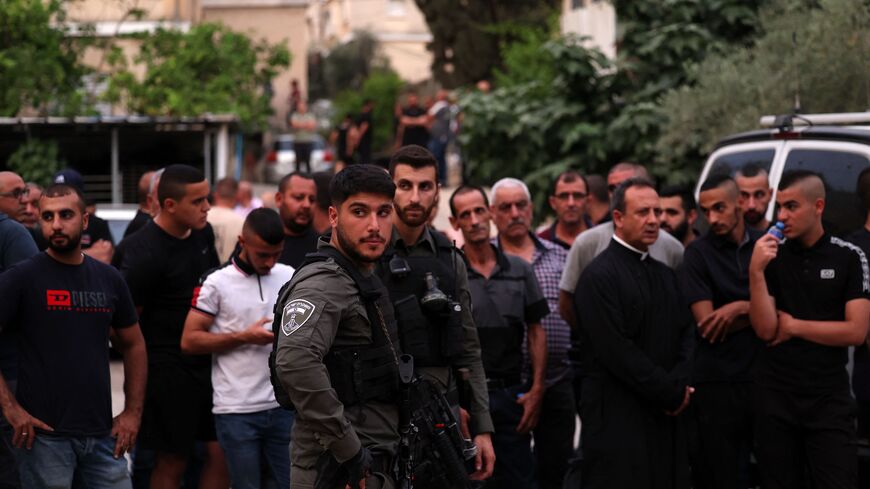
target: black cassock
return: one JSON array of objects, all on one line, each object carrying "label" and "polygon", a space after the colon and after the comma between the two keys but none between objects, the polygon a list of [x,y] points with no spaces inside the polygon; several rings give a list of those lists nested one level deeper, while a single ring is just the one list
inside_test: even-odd
[{"label": "black cassock", "polygon": [[582,474],[583,488],[632,489],[676,489],[689,487],[689,470],[684,423],[679,417],[666,416],[665,412],[674,410],[681,404],[689,378],[694,340],[694,322],[679,290],[675,273],[664,264],[613,241],[584,271],[575,292],[574,303],[581,334],[581,355],[583,378],[581,399],[582,443],[584,461]]}]

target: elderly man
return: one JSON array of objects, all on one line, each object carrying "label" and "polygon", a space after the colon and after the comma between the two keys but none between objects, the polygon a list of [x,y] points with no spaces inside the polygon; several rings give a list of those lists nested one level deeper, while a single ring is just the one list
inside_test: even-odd
[{"label": "elderly man", "polygon": [[[570,327],[558,313],[559,281],[567,255],[566,250],[550,241],[539,238],[530,229],[532,218],[532,202],[528,188],[522,181],[506,177],[493,185],[491,211],[498,233],[495,243],[505,254],[518,256],[531,265],[550,310],[541,320],[547,339],[547,362],[545,382],[546,390],[542,401],[539,421],[534,431],[535,450],[538,467],[538,482],[541,489],[560,488],[572,454],[576,414],[572,384],[573,375],[568,356],[571,332]],[[570,186],[578,183],[586,188],[582,180],[575,175],[576,180],[565,183],[560,192],[582,192],[579,186],[566,190]]]}]

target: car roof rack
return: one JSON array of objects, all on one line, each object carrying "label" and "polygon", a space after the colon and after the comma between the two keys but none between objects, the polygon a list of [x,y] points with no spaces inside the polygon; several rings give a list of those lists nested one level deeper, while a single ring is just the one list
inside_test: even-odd
[{"label": "car roof rack", "polygon": [[762,116],[759,122],[762,127],[769,128],[779,128],[799,126],[828,125],[853,125],[870,124],[870,111],[864,112],[840,113],[808,114],[800,114],[772,115]]}]

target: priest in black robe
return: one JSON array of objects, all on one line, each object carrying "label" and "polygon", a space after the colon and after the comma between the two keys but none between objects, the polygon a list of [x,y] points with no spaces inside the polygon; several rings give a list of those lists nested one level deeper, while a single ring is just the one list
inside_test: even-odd
[{"label": "priest in black robe", "polygon": [[675,272],[649,255],[647,249],[658,238],[661,209],[658,195],[647,180],[633,178],[622,183],[614,193],[612,211],[615,233],[610,245],[584,271],[575,291],[574,304],[582,340],[581,355],[583,376],[581,408],[584,488],[629,489],[688,489],[690,482],[686,435],[681,414],[688,404],[693,390],[689,385],[690,363],[694,341],[694,327],[689,310],[679,291]]}]

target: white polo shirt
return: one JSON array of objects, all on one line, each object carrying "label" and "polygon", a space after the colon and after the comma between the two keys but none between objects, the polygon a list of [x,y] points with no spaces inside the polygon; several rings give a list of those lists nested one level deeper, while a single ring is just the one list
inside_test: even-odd
[{"label": "white polo shirt", "polygon": [[[197,311],[212,316],[215,320],[209,331],[218,334],[242,331],[261,318],[272,318],[274,305],[281,287],[290,280],[294,272],[294,268],[278,263],[268,275],[257,275],[248,264],[240,261],[235,256],[220,268],[207,274],[198,292],[194,296],[192,307]],[[213,410],[215,414],[237,414],[258,412],[278,407],[269,376],[268,359],[272,345],[252,345],[248,344],[212,356]],[[271,321],[263,327],[271,328]]]}]

